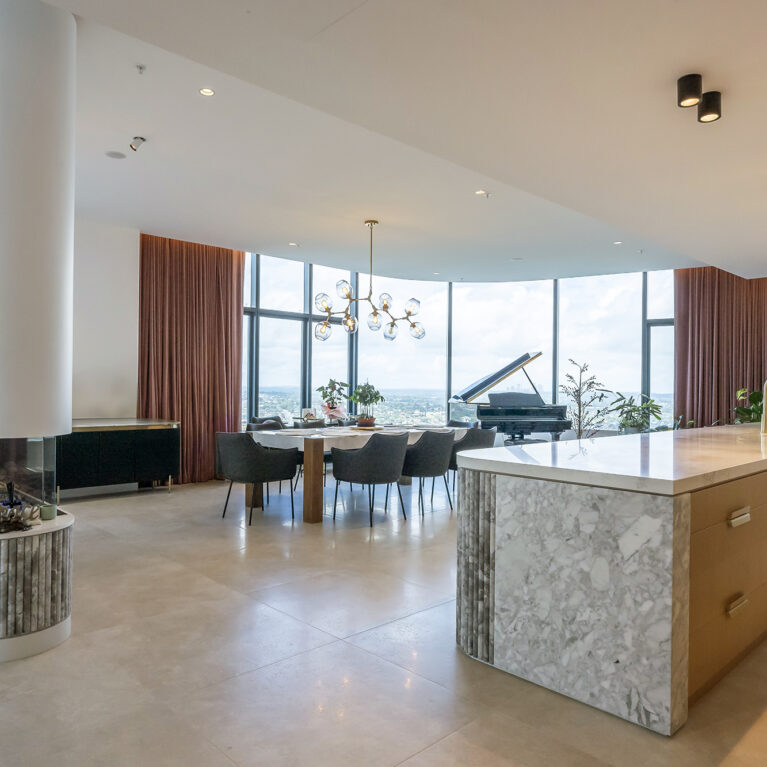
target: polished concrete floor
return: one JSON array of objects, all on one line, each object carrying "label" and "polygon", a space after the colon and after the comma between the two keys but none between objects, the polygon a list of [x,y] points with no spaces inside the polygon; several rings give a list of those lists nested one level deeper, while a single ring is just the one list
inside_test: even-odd
[{"label": "polished concrete floor", "polygon": [[288,496],[273,492],[265,514],[257,511],[251,528],[244,524],[242,487],[234,489],[226,519],[220,517],[227,486],[215,483],[66,502],[76,518],[73,636],[65,644],[41,656],[0,666],[0,766],[5,767],[168,767],[402,765],[413,767],[461,765],[659,765],[700,767],[767,765],[767,645],[763,645],[692,709],[686,727],[670,740],[466,658],[454,645],[455,518],[440,491],[423,519],[412,508],[405,523],[395,506],[384,516],[380,496],[375,528],[368,528],[367,499],[359,489],[350,500],[347,487],[336,524],[327,516],[322,526],[291,523]]}]

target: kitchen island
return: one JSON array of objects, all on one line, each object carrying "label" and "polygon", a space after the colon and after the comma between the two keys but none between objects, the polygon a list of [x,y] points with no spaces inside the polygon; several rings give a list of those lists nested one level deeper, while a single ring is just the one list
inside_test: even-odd
[{"label": "kitchen island", "polygon": [[459,455],[457,643],[469,656],[663,734],[671,735],[686,722],[688,708],[767,633],[767,446],[758,426],[750,424],[476,450]]}]

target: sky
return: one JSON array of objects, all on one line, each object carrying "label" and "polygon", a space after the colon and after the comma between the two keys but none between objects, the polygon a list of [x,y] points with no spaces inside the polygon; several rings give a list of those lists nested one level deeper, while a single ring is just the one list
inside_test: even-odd
[{"label": "sky", "polygon": [[[553,280],[510,283],[453,283],[453,394],[482,376],[492,373],[525,352],[543,352],[542,357],[527,368],[544,398],[551,400],[553,325]],[[612,391],[637,392],[641,387],[642,273],[563,279],[559,281],[560,383],[571,359],[589,364],[591,371]],[[395,341],[385,341],[382,331],[372,332],[366,326],[367,311],[362,311],[359,334],[359,380],[368,380],[381,389],[444,389],[446,382],[447,283],[410,281],[376,276],[373,280],[374,301],[384,291],[392,295],[394,314],[401,314],[406,301],[413,296],[422,302],[417,318],[426,328],[426,337],[417,341],[410,336],[406,325],[402,323]],[[300,366],[300,323],[261,318],[261,386],[298,385]],[[262,307],[301,311],[303,302],[303,263],[262,256],[261,283]],[[346,380],[346,333],[336,325],[329,340],[320,342],[312,337],[313,389],[331,377]],[[673,390],[673,328],[653,328],[651,378],[654,392],[669,393]],[[648,317],[657,318],[673,314],[673,271],[648,274]],[[336,281],[349,275],[341,270],[316,266],[313,275],[313,293],[328,293],[337,309],[346,304],[336,294]],[[522,373],[509,378],[509,389],[530,390]],[[367,293],[368,276],[360,274],[361,293]]]}]

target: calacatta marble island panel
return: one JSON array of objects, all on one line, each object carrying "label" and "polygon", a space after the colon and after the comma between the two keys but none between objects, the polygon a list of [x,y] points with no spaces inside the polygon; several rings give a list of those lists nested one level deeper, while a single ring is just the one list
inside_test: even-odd
[{"label": "calacatta marble island panel", "polygon": [[[740,548],[767,528],[767,450],[757,427],[745,425],[478,450],[459,455],[459,507],[457,642],[469,656],[669,736],[685,722],[689,697],[702,691],[767,630],[767,567],[739,583],[736,563],[743,563]],[[704,579],[716,563],[719,572],[733,570],[735,581],[713,596]],[[709,561],[717,548],[722,551],[719,563]],[[765,558],[757,546],[750,556]]]}]

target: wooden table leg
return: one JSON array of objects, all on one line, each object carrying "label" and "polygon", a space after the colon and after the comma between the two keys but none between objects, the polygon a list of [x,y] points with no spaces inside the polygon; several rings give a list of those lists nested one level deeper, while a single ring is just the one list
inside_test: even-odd
[{"label": "wooden table leg", "polygon": [[324,506],[323,485],[324,439],[312,437],[304,440],[303,504],[303,522],[308,523],[322,523]]},{"label": "wooden table leg", "polygon": [[249,483],[245,485],[245,503],[246,511],[250,510],[251,502],[251,498],[253,495],[253,506],[259,508],[263,509],[263,485],[259,483],[255,485],[255,497],[253,494],[254,485]]}]

